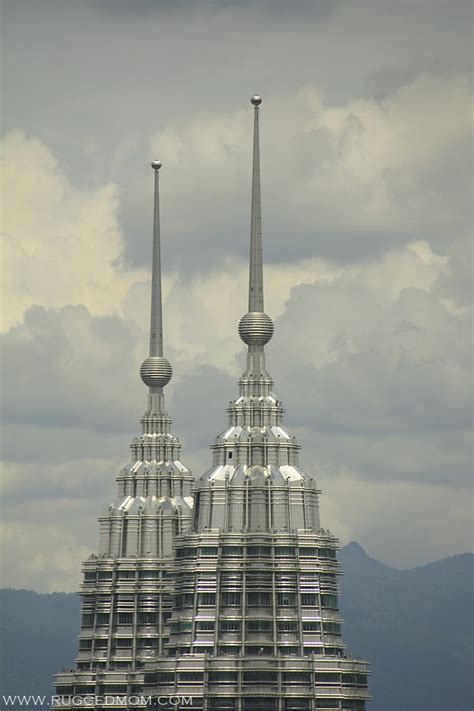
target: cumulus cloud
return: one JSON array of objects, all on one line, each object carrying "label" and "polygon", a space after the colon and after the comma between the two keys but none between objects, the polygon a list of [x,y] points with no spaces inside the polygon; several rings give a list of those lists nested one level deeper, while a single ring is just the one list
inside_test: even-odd
[{"label": "cumulus cloud", "polygon": [[[358,539],[372,554],[401,566],[418,564],[465,549],[469,546],[470,396],[472,273],[470,183],[471,101],[468,74],[471,41],[467,8],[391,3],[383,22],[370,4],[339,3],[323,14],[304,2],[295,14],[230,3],[212,14],[185,8],[160,13],[160,38],[147,13],[136,12],[133,39],[121,11],[77,2],[66,11],[46,0],[40,9],[26,2],[7,18],[16,31],[6,34],[7,57],[16,57],[5,77],[10,100],[5,114],[4,167],[3,328],[4,491],[3,534],[8,585],[46,590],[77,588],[80,560],[96,549],[98,515],[115,493],[114,475],[127,459],[130,438],[136,434],[147,396],[137,371],[146,354],[149,311],[148,265],[150,253],[152,173],[143,156],[161,157],[165,343],[175,371],[165,397],[183,446],[183,461],[199,475],[211,460],[208,445],[226,423],[225,405],[236,393],[244,353],[235,328],[246,307],[252,114],[246,96],[256,89],[265,95],[261,124],[266,310],[276,321],[276,333],[268,348],[268,365],[287,410],[286,425],[301,440],[303,466],[316,475],[323,489],[322,521],[344,540]],[[340,62],[341,41],[351,62]],[[71,36],[70,24],[85,30]],[[44,20],[53,7],[55,22]],[[419,45],[420,22],[426,41]]]},{"label": "cumulus cloud", "polygon": [[20,589],[33,589],[39,592],[53,592],[57,591],[74,592],[79,588],[81,562],[90,555],[90,549],[81,543],[83,536],[79,539],[71,535],[67,526],[57,527],[50,525],[39,525],[36,519],[33,524],[22,519],[21,523],[12,524],[2,523],[2,565],[5,583],[10,587]]},{"label": "cumulus cloud", "polygon": [[328,527],[337,534],[343,545],[354,539],[354,531],[358,532],[358,541],[374,557],[384,560],[397,567],[404,568],[414,567],[471,549],[472,541],[472,508],[466,490],[457,490],[447,486],[430,485],[414,482],[384,481],[365,483],[347,473],[339,477],[323,476],[318,479],[323,492],[321,499],[322,525]]},{"label": "cumulus cloud", "polygon": [[[444,254],[452,238],[469,230],[470,145],[472,129],[472,106],[469,83],[464,77],[452,80],[422,74],[379,101],[373,98],[353,99],[337,105],[329,103],[318,87],[309,84],[297,91],[265,100],[262,116],[262,152],[264,195],[264,221],[269,261],[289,261],[315,255],[344,261],[355,261],[385,252],[388,248],[427,238],[437,251]],[[171,243],[182,252],[182,259],[192,259],[198,250],[205,250],[211,263],[230,249],[240,255],[246,233],[250,153],[250,110],[233,112],[205,112],[165,127],[149,139],[152,151],[162,156],[167,168],[164,186]]]},{"label": "cumulus cloud", "polygon": [[67,304],[83,304],[95,314],[103,315],[116,312],[120,307],[121,298],[139,275],[120,269],[119,260],[123,247],[123,238],[117,218],[117,192],[111,183],[96,191],[80,191],[73,187],[48,147],[36,139],[27,137],[20,131],[11,131],[3,138],[1,147],[3,160],[2,181],[2,195],[4,203],[2,222],[3,241],[2,258],[3,291],[1,312],[4,329],[19,321],[29,306],[40,304],[44,306],[61,306]]}]

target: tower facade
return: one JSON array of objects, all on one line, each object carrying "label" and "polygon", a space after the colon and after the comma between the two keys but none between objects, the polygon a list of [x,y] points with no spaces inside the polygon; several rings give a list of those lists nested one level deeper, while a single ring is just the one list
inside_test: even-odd
[{"label": "tower facade", "polygon": [[[109,646],[102,659],[94,652],[100,630],[95,616],[93,628],[80,631],[89,647],[80,651],[77,670],[63,677],[75,693],[86,693],[78,678],[90,678],[96,693],[141,693],[162,708],[192,708],[204,711],[331,711],[366,711],[368,663],[348,655],[342,640],[338,596],[337,538],[321,527],[316,479],[299,465],[299,444],[283,423],[284,406],[273,392],[273,382],[266,365],[265,346],[273,336],[273,323],[264,310],[260,177],[259,116],[261,97],[253,96],[254,117],[248,310],[239,323],[239,334],[247,348],[246,368],[240,380],[238,397],[229,404],[227,428],[214,440],[212,467],[195,481],[193,509],[190,500],[191,474],[179,461],[179,444],[169,433],[169,418],[164,414],[162,387],[171,370],[152,334],[161,334],[161,299],[157,299],[159,263],[158,197],[155,202],[154,275],[150,356],[142,366],[142,377],[150,387],[149,408],[143,419],[143,435],[132,445],[133,461],[119,476],[119,500],[101,521],[101,553],[85,563],[84,615],[102,615],[102,604],[107,607],[109,628],[103,636]],[[126,638],[131,646],[127,660],[113,654]],[[120,572],[130,570],[130,578],[120,587]],[[140,655],[144,638],[154,641]],[[121,625],[120,613],[126,615],[127,631]],[[155,576],[142,588],[145,573]],[[103,573],[111,576],[102,590]],[[140,625],[150,623],[146,634]],[[118,673],[121,681],[111,682]]]},{"label": "tower facade", "polygon": [[160,161],[153,161],[154,179],[154,212],[150,335],[149,355],[140,368],[141,378],[149,390],[147,408],[141,420],[142,433],[131,442],[131,461],[117,474],[117,496],[100,519],[99,553],[91,555],[83,564],[83,582],[81,587],[82,613],[76,668],[56,674],[56,691],[64,708],[79,706],[82,696],[102,698],[106,695],[129,695],[142,689],[143,677],[142,670],[146,660],[165,653],[167,622],[173,609],[175,545],[176,536],[189,528],[192,521],[192,473],[180,460],[181,443],[171,431],[171,420],[165,408],[164,388],[172,376],[172,367],[163,354],[163,333],[161,277],[159,181]]}]

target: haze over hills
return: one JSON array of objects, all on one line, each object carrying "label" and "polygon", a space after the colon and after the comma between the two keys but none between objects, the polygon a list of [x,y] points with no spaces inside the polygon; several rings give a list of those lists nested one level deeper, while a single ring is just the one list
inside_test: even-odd
[{"label": "haze over hills", "polygon": [[[345,573],[341,581],[341,608],[345,623],[343,627],[345,641],[353,653],[370,660],[372,671],[370,686],[374,699],[367,711],[471,711],[474,699],[472,678],[473,604],[473,588],[474,556],[468,553],[454,556],[423,567],[400,571],[369,557],[357,543],[351,543],[340,550],[340,559]],[[79,629],[79,597],[74,594],[40,594],[30,591],[5,589],[0,591],[1,679],[1,694],[51,694],[52,675],[61,668],[72,665],[77,647],[76,636]]]},{"label": "haze over hills", "polygon": [[369,707],[370,711],[472,711],[474,700],[472,665],[473,633],[473,589],[474,555],[467,553],[453,556],[425,566],[401,571],[370,558],[358,544],[352,543],[340,550],[340,559],[345,573],[341,581],[341,609],[345,622],[343,626],[344,638],[352,652],[370,660],[372,672],[370,685],[374,700]]}]

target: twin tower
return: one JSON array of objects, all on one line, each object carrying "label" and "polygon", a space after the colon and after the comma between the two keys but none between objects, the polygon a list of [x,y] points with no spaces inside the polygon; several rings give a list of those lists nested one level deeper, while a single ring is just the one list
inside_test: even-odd
[{"label": "twin tower", "polygon": [[248,311],[239,322],[239,335],[248,348],[246,369],[239,381],[239,396],[228,406],[228,425],[212,444],[213,460],[211,468],[195,480],[181,460],[181,443],[171,431],[171,420],[166,411],[163,391],[173,372],[163,352],[159,195],[159,161],[152,162],[155,176],[150,354],[141,367],[141,379],[149,387],[148,407],[141,421],[142,434],[131,443],[132,461],[119,472],[117,498],[100,519],[100,550],[83,564],[82,618],[76,667],[56,675],[57,704],[64,708],[83,708],[86,697],[90,708],[138,708],[153,704],[161,709],[194,709],[198,711],[362,711],[366,709],[368,664],[347,654],[342,640],[338,598],[337,539],[320,525],[317,484],[314,478],[299,467],[299,443],[284,427],[282,402],[273,394],[273,382],[267,370],[264,347],[273,335],[273,323],[264,310],[260,181],[259,114],[261,97],[253,96],[254,118]]}]

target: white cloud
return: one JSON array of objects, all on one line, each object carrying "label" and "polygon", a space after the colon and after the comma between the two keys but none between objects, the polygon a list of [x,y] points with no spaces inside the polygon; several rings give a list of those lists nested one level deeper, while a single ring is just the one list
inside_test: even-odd
[{"label": "white cloud", "polygon": [[3,238],[2,261],[3,291],[1,311],[4,329],[21,320],[27,308],[37,304],[56,307],[71,304],[84,304],[93,314],[102,315],[119,311],[122,298],[139,275],[124,271],[117,265],[123,248],[123,239],[117,219],[117,193],[114,185],[107,185],[98,190],[88,192],[75,189],[63,172],[57,160],[46,146],[36,139],[28,138],[20,131],[10,131],[2,140],[3,165],[2,178],[2,192],[4,211],[2,223]]},{"label": "white cloud", "polygon": [[340,538],[342,545],[356,539],[370,555],[400,568],[410,568],[472,549],[472,512],[469,491],[465,489],[457,490],[447,486],[433,486],[415,482],[362,482],[347,473],[339,478],[321,477],[319,483],[323,490],[321,502],[321,513],[322,525],[330,528]]},{"label": "white cloud", "polygon": [[69,533],[66,526],[38,525],[38,521],[30,522],[24,520],[13,524],[2,524],[2,561],[4,584],[17,589],[33,589],[39,592],[53,592],[58,591],[75,592],[79,587],[81,563],[90,554],[90,550]]},{"label": "white cloud", "polygon": [[[265,253],[274,259],[266,265],[266,310],[276,321],[276,333],[268,349],[269,368],[287,408],[286,422],[303,443],[302,462],[317,474],[323,487],[322,519],[342,540],[357,539],[373,554],[403,567],[463,550],[468,544],[470,378],[469,303],[472,279],[467,240],[471,214],[466,205],[469,130],[469,86],[462,80],[423,75],[385,94],[383,99],[349,98],[329,101],[314,83],[266,98],[262,114]],[[48,146],[15,130],[5,137],[4,299],[5,427],[5,538],[8,584],[46,590],[75,588],[81,560],[95,549],[97,514],[114,494],[114,474],[124,461],[147,397],[137,371],[147,351],[149,273],[120,267],[120,257],[126,245],[118,218],[125,198],[113,184],[80,190],[66,175]],[[235,326],[246,309],[247,265],[240,255],[247,251],[251,109],[234,112],[217,106],[181,121],[170,120],[149,137],[149,145],[164,161],[162,188],[165,263],[175,266],[164,274],[165,345],[176,374],[167,390],[167,403],[183,445],[183,460],[200,471],[210,457],[205,447],[226,423],[225,404],[236,394],[242,348]],[[136,212],[151,215],[150,170],[144,179],[130,175],[129,199]],[[129,138],[112,151],[116,170],[138,144]],[[193,266],[186,272],[177,270],[172,257],[181,250]],[[89,154],[101,154],[101,144],[91,138]],[[130,238],[137,246],[139,230],[132,229]]]},{"label": "white cloud", "polygon": [[[470,229],[470,150],[472,130],[472,103],[469,83],[465,78],[449,79],[421,74],[381,100],[370,98],[350,99],[338,105],[328,103],[318,87],[310,84],[289,94],[268,97],[262,108],[262,162],[264,194],[264,224],[267,253],[281,255],[283,262],[316,253],[346,261],[375,255],[403,243],[428,240],[437,253],[445,253],[454,237]],[[243,244],[248,222],[251,112],[247,111],[202,113],[164,127],[149,139],[151,151],[162,157],[167,168],[164,191],[170,241],[180,243],[180,234],[196,236],[188,246],[192,256],[205,249],[211,262],[229,249],[236,251],[235,240]],[[223,234],[229,246],[222,245]]]}]

